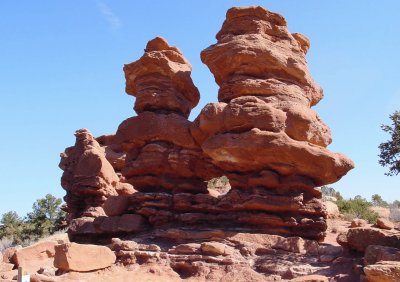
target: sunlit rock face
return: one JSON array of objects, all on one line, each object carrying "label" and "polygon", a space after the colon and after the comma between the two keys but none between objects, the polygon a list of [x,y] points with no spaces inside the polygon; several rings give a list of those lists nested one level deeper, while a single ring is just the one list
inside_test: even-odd
[{"label": "sunlit rock face", "polygon": [[[127,93],[136,97],[134,108],[138,115],[121,122],[115,135],[106,135],[95,138],[85,131],[77,131],[77,144],[64,152],[60,166],[64,171],[63,186],[67,191],[66,199],[70,216],[70,235],[76,240],[111,237],[166,226],[216,227],[226,229],[242,228],[251,231],[319,239],[325,236],[327,213],[321,201],[321,192],[315,187],[336,182],[354,166],[352,161],[343,155],[329,151],[327,147],[332,141],[330,130],[311,107],[317,104],[323,97],[322,89],[313,80],[307,67],[306,54],[310,46],[309,40],[302,34],[289,32],[284,18],[261,7],[235,7],[227,11],[226,19],[216,37],[217,43],[201,51],[201,59],[209,68],[219,86],[218,103],[207,104],[193,123],[187,119],[192,109],[197,105],[200,95],[191,78],[191,66],[178,48],[170,46],[165,39],[158,37],[148,42],[143,55],[139,60],[124,66]],[[229,178],[231,189],[222,193],[207,188],[207,180],[224,175]]]},{"label": "sunlit rock face", "polygon": [[309,40],[303,35],[290,33],[284,18],[261,7],[231,8],[227,13],[226,19],[216,37],[218,42],[202,51],[201,56],[202,60],[210,69],[220,87],[219,96],[220,103],[207,105],[192,126],[193,134],[205,153],[212,158],[214,163],[226,171],[254,172],[258,170],[270,169],[283,176],[298,175],[309,178],[316,186],[336,182],[353,167],[352,161],[340,154],[333,153],[324,148],[332,142],[330,130],[310,107],[318,103],[323,97],[322,90],[312,79],[307,67],[305,56],[309,46]]},{"label": "sunlit rock face", "polygon": [[134,108],[139,115],[128,119],[121,123],[115,136],[115,142],[119,144],[126,153],[125,165],[121,172],[127,182],[132,184],[140,191],[177,191],[206,193],[207,186],[203,179],[209,175],[214,176],[216,170],[210,162],[204,159],[202,151],[191,135],[190,130],[191,122],[187,120],[191,110],[197,105],[200,95],[191,78],[191,65],[184,57],[178,48],[170,46],[164,38],[157,37],[147,43],[144,54],[139,60],[124,66],[126,81],[126,92],[136,97]]},{"label": "sunlit rock face", "polygon": [[[311,107],[317,104],[323,97],[322,89],[314,82],[307,67],[306,54],[311,43],[304,35],[289,32],[284,18],[261,7],[241,7],[228,10],[225,21],[216,36],[217,42],[201,52],[201,58],[213,74],[216,82],[220,87],[218,95],[219,103],[207,104],[191,126],[193,137],[200,145],[205,155],[211,158],[213,163],[227,174],[233,189],[241,189],[252,190],[264,188],[271,194],[282,194],[301,193],[303,198],[302,204],[312,201],[314,207],[323,210],[318,194],[314,187],[336,182],[354,166],[352,161],[343,155],[331,152],[326,148],[332,141],[330,130]],[[303,228],[307,225],[315,232],[316,237],[321,236],[325,228],[325,214],[308,209],[307,220],[296,220],[290,229]],[[305,214],[298,209],[296,213]]]},{"label": "sunlit rock face", "polygon": [[192,67],[178,48],[170,46],[164,38],[157,37],[148,42],[143,55],[140,59],[124,66],[126,82],[126,91],[128,94],[136,97],[135,106],[135,111],[139,114],[145,111],[158,111],[175,112],[187,118],[192,110],[199,102],[200,95],[191,78],[191,73]]}]

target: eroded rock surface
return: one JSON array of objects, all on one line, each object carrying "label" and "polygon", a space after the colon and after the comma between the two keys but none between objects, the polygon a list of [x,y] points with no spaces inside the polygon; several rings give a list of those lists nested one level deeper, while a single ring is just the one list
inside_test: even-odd
[{"label": "eroded rock surface", "polygon": [[400,231],[396,230],[389,230],[381,229],[370,227],[360,227],[356,228],[352,228],[347,231],[339,235],[337,240],[340,245],[351,250],[364,253],[368,246],[372,245],[376,245],[389,247],[400,248]]},{"label": "eroded rock surface", "polygon": [[135,108],[138,115],[122,122],[115,135],[115,142],[126,152],[125,165],[121,171],[127,182],[133,185],[140,191],[156,191],[161,189],[172,191],[186,191],[202,193],[206,193],[206,184],[203,178],[212,177],[218,175],[217,171],[204,155],[190,133],[191,122],[186,120],[190,112],[197,104],[200,96],[191,79],[191,65],[183,56],[179,49],[169,46],[165,39],[157,37],[147,43],[144,55],[138,60],[124,67],[127,93],[136,97]]},{"label": "eroded rock surface", "polygon": [[76,140],[75,146],[67,148],[61,155],[60,167],[64,172],[61,179],[61,184],[68,194],[64,198],[67,204],[67,209],[69,220],[80,217],[84,214],[92,214],[95,216],[103,213],[101,207],[108,197],[120,195],[131,194],[135,192],[134,188],[130,185],[126,183],[120,183],[120,180],[114,169],[107,159],[104,150],[93,137],[90,132],[85,129],[80,129],[75,132]]},{"label": "eroded rock surface", "polygon": [[[306,228],[309,232],[303,236],[314,238],[323,238],[326,227],[325,220],[327,214],[314,187],[336,182],[353,167],[352,161],[340,154],[331,152],[325,148],[331,143],[331,134],[329,129],[311,107],[319,102],[323,97],[322,90],[312,79],[307,67],[305,56],[310,44],[305,35],[289,33],[284,17],[259,7],[246,7],[229,9],[225,21],[216,37],[218,42],[202,51],[201,59],[211,70],[219,87],[219,103],[207,104],[191,126],[192,134],[205,153],[217,167],[223,170],[230,180],[233,189],[244,190],[248,193],[258,195],[260,190],[265,189],[270,198],[278,197],[284,194],[293,198],[302,195],[301,204],[278,212],[273,207],[262,209],[271,217],[278,215],[285,223],[271,222],[265,223],[272,228],[286,229],[290,233],[301,234]],[[312,204],[312,208],[307,208],[307,216],[300,222],[295,215],[302,214],[301,206]],[[253,217],[265,218],[266,214],[258,214]],[[283,218],[293,218],[292,224]],[[259,220],[259,224],[263,225],[263,220]]]},{"label": "eroded rock surface", "polygon": [[[339,247],[328,244],[321,245],[315,241],[303,239],[299,237],[285,237],[260,233],[249,233],[244,229],[238,229],[234,232],[230,232],[220,229],[170,229],[166,228],[156,232],[148,233],[126,239],[112,239],[111,247],[117,255],[117,262],[127,266],[139,264],[141,269],[147,265],[153,265],[169,267],[180,276],[175,281],[240,281],[359,281],[359,275],[352,270],[360,263],[360,260],[346,257]],[[323,256],[332,255],[332,261],[323,261]]]},{"label": "eroded rock surface", "polygon": [[263,170],[272,170],[283,176],[292,175],[300,175],[309,179],[316,185],[323,185],[337,181],[353,167],[352,161],[342,155],[329,152],[325,147],[331,143],[331,134],[329,129],[310,107],[322,100],[322,90],[312,79],[307,67],[305,56],[309,43],[305,36],[298,34],[294,36],[288,31],[286,22],[283,17],[259,7],[231,8],[227,13],[226,19],[217,37],[218,42],[202,51],[201,56],[202,60],[210,69],[220,87],[218,104],[208,104],[203,110],[192,126],[192,132],[206,154],[212,158],[213,162],[226,171],[239,172],[257,172]]},{"label": "eroded rock surface", "polygon": [[[31,276],[31,281],[45,282],[94,281],[167,281],[172,282],[185,281],[194,282],[201,281],[224,282],[235,281],[337,281],[345,282],[360,281],[361,269],[361,257],[354,257],[345,251],[333,241],[326,240],[321,243],[295,236],[287,237],[254,232],[254,229],[236,228],[235,232],[223,229],[195,227],[197,228],[162,228],[134,235],[127,235],[120,238],[113,238],[107,246],[89,245],[70,243],[60,243],[68,241],[65,236],[54,238],[58,243],[49,245],[47,241],[40,248],[33,247],[22,248],[18,251],[29,255],[29,266],[37,265],[27,271]],[[397,260],[398,249],[376,246],[371,248],[368,260],[374,268],[383,261]],[[0,281],[9,282],[16,278],[17,271],[13,263],[0,263]],[[396,268],[384,268],[389,271],[382,273],[383,269],[373,270],[375,274],[380,271],[379,277],[392,275]],[[333,225],[335,220],[328,220],[331,230]],[[43,255],[49,256],[44,264]],[[350,223],[342,222],[343,226]]]},{"label": "eroded rock surface", "polygon": [[38,271],[42,267],[52,267],[55,253],[55,248],[56,242],[49,241],[45,242],[40,242],[32,245],[26,248],[17,249],[10,261],[17,267],[21,267],[30,273],[34,273]]},{"label": "eroded rock surface", "polygon": [[[218,102],[206,105],[193,123],[187,119],[192,109],[197,105],[200,95],[191,78],[192,67],[178,48],[169,45],[165,39],[157,37],[149,41],[141,58],[124,66],[127,93],[136,97],[134,108],[137,114],[124,120],[118,127],[116,133],[95,138],[85,129],[76,131],[76,144],[63,152],[60,166],[64,171],[61,184],[67,192],[66,197],[70,236],[73,241],[108,241],[113,237],[137,234],[166,227],[215,228],[229,232],[242,228],[256,232],[321,240],[325,237],[327,211],[321,200],[321,192],[316,187],[337,181],[353,167],[352,161],[340,154],[331,152],[326,148],[332,141],[330,130],[312,108],[323,98],[322,90],[313,80],[308,70],[305,56],[310,46],[309,40],[303,35],[289,32],[284,17],[260,7],[245,7],[228,9],[225,21],[217,35],[217,43],[202,51],[201,59],[210,69],[219,85]],[[228,189],[214,189],[206,186],[209,180],[222,176],[229,178]],[[326,262],[331,257],[323,257]]]},{"label": "eroded rock surface", "polygon": [[200,97],[199,91],[192,82],[191,73],[192,68],[179,49],[168,44],[164,38],[158,37],[148,42],[143,56],[139,60],[124,66],[126,82],[126,91],[128,94],[136,97],[135,110],[138,114],[145,111],[164,110],[170,112],[175,112],[187,118],[192,108],[196,106]]},{"label": "eroded rock surface", "polygon": [[73,243],[66,243],[55,246],[54,266],[59,269],[65,271],[73,271],[84,272],[96,270],[105,268],[110,266],[115,263],[116,257],[114,253],[108,248],[104,246],[88,245],[84,245]]}]

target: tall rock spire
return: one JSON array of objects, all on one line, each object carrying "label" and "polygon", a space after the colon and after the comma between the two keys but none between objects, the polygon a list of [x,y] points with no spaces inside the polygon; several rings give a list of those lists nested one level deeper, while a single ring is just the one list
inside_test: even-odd
[{"label": "tall rock spire", "polygon": [[[227,11],[226,19],[216,37],[218,42],[202,51],[201,58],[211,71],[220,87],[218,95],[219,103],[207,104],[192,125],[192,134],[205,153],[229,178],[233,189],[247,191],[238,193],[258,194],[261,202],[265,203],[272,197],[279,195],[290,196],[301,199],[297,208],[286,206],[276,213],[276,207],[264,207],[257,217],[247,219],[243,218],[242,222],[272,228],[287,226],[290,233],[317,238],[323,238],[326,227],[324,207],[319,200],[321,194],[314,187],[336,182],[353,167],[353,162],[342,154],[334,153],[325,148],[331,143],[331,131],[311,108],[323,98],[322,90],[313,80],[308,70],[305,56],[310,44],[308,39],[303,35],[289,32],[284,18],[261,7],[235,7]],[[268,219],[272,215],[278,215],[282,220],[274,221]],[[288,222],[285,218],[295,218],[294,222]],[[254,212],[258,209],[255,204]]]},{"label": "tall rock spire", "polygon": [[190,130],[191,122],[187,120],[191,110],[197,105],[200,95],[191,78],[191,65],[184,57],[178,48],[170,46],[164,38],[156,37],[148,42],[143,55],[139,60],[124,66],[126,81],[126,92],[136,97],[135,110],[139,115],[128,119],[121,123],[115,136],[115,142],[121,145],[122,149],[126,152],[125,166],[122,170],[122,175],[140,191],[157,191],[161,190],[176,191],[206,192],[207,186],[203,179],[207,175],[213,175],[214,166],[203,158],[202,151],[191,135]]}]

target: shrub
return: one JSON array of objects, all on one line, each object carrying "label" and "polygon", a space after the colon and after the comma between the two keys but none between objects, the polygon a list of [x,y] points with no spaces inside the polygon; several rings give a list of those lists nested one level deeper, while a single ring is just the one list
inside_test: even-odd
[{"label": "shrub", "polygon": [[380,152],[379,157],[380,158],[379,162],[381,165],[389,168],[389,172],[384,174],[390,176],[398,175],[400,172],[400,111],[396,111],[389,117],[392,121],[392,126],[388,125],[382,125],[381,127],[383,131],[387,132],[390,136],[389,140],[379,145]]},{"label": "shrub", "polygon": [[37,239],[41,237],[50,235],[61,228],[60,223],[65,217],[65,212],[61,210],[62,200],[57,198],[50,194],[46,194],[45,198],[39,199],[34,203],[32,207],[33,211],[28,214],[26,223],[27,225],[27,230]]},{"label": "shrub", "polygon": [[15,211],[11,211],[2,215],[0,222],[2,224],[0,228],[0,239],[7,238],[4,240],[11,240],[15,244],[21,244],[23,239],[22,239],[24,232],[24,223],[23,219],[19,217],[17,213]]},{"label": "shrub", "polygon": [[33,205],[33,211],[24,218],[19,217],[17,213],[13,211],[8,212],[2,215],[0,219],[0,239],[15,245],[21,245],[25,246],[45,236],[51,235],[56,231],[65,227],[61,224],[65,217],[65,212],[61,210],[62,201],[49,194],[43,198],[36,201]]},{"label": "shrub", "polygon": [[357,196],[352,199],[351,197],[349,200],[341,199],[336,202],[340,212],[344,215],[345,219],[350,220],[357,218],[365,219],[370,223],[375,223],[379,215],[379,214],[371,210],[372,204],[365,199],[360,196]]},{"label": "shrub", "polygon": [[373,194],[371,200],[372,198],[372,204],[375,206],[384,207],[386,207],[384,208],[389,207],[389,204],[385,201],[384,201],[380,195],[376,194]]}]

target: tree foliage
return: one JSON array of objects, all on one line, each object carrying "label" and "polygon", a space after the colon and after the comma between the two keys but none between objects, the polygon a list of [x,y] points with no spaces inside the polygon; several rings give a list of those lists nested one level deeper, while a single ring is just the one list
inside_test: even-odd
[{"label": "tree foliage", "polygon": [[46,236],[52,234],[60,228],[60,224],[65,216],[64,212],[61,209],[62,200],[57,198],[50,194],[46,194],[45,198],[39,199],[34,203],[32,207],[33,211],[27,215],[27,223],[33,226],[34,233],[36,236],[41,237]]},{"label": "tree foliage", "polygon": [[398,200],[396,200],[392,202],[391,206],[393,206],[395,208],[400,208],[400,201]]},{"label": "tree foliage", "polygon": [[0,238],[9,238],[15,242],[16,244],[20,244],[22,240],[22,236],[24,229],[24,223],[23,219],[19,217],[17,213],[14,211],[10,211],[4,214],[3,214],[0,220],[0,222],[2,225],[0,228]]},{"label": "tree foliage", "polygon": [[65,212],[61,210],[62,200],[55,197],[48,193],[44,198],[38,200],[33,204],[32,211],[24,218],[19,217],[17,213],[13,211],[8,212],[2,215],[0,222],[2,224],[0,227],[0,239],[7,238],[13,241],[13,244],[24,244],[24,242],[29,242],[52,234],[64,226],[61,224],[65,218]]},{"label": "tree foliage", "polygon": [[[365,200],[362,196],[358,195],[353,198],[348,199],[344,199],[340,193],[333,188],[328,186],[322,186],[321,189],[323,199],[328,200],[332,197],[337,198],[336,204],[340,212],[347,220],[351,220],[355,218],[359,218],[364,219],[371,223],[375,223],[379,215],[375,212],[370,209],[374,204]],[[374,200],[382,205],[387,204],[378,194],[372,196],[372,200]]]},{"label": "tree foliage", "polygon": [[389,207],[389,204],[385,201],[384,201],[380,195],[376,194],[374,194],[371,199],[372,205],[382,207]]},{"label": "tree foliage", "polygon": [[383,166],[389,168],[389,172],[385,173],[385,175],[391,176],[399,174],[400,170],[400,111],[396,111],[389,117],[392,121],[392,126],[388,125],[381,125],[382,130],[386,132],[390,135],[390,139],[386,142],[380,144],[379,147],[380,151],[379,158],[380,158],[379,163]]}]

